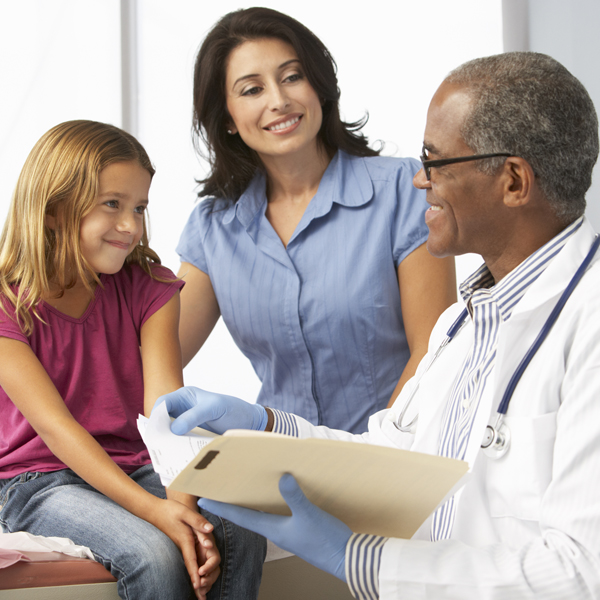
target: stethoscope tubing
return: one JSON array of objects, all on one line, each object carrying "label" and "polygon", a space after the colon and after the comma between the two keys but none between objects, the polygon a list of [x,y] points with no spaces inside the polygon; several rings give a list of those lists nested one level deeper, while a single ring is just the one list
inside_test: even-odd
[{"label": "stethoscope tubing", "polygon": [[567,301],[585,273],[600,244],[600,236],[597,236],[587,255],[563,292],[557,303],[548,317],[537,337],[521,361],[510,379],[497,410],[498,414],[505,415],[508,409],[509,404],[515,389],[520,379],[534,356],[556,322]]},{"label": "stethoscope tubing", "polygon": [[[518,383],[530,362],[556,322],[567,301],[583,276],[600,245],[600,235],[596,237],[590,249],[562,294],[535,340],[519,364],[508,383],[497,411],[495,426],[487,425],[492,432],[495,439],[499,433],[505,438],[501,443],[502,449],[497,453],[500,457],[507,451],[510,433],[502,423],[502,417],[506,414],[511,398]],[[418,414],[406,425],[401,425],[406,413],[418,388],[422,376],[427,372],[441,352],[457,334],[465,324],[469,311],[465,308],[448,330],[445,338],[415,385],[394,424],[400,431],[411,432],[418,422]]]}]

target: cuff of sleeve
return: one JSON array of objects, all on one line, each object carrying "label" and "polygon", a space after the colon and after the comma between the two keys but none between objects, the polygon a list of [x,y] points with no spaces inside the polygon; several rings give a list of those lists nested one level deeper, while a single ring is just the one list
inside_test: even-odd
[{"label": "cuff of sleeve", "polygon": [[269,408],[273,415],[274,422],[273,423],[273,432],[295,437],[299,437],[298,425],[295,418],[292,414],[277,410],[278,409]]},{"label": "cuff of sleeve", "polygon": [[352,594],[356,598],[360,600],[379,600],[379,571],[383,546],[389,538],[371,535],[354,533],[349,539],[346,549],[346,580]]},{"label": "cuff of sleeve", "polygon": [[258,426],[257,430],[260,431],[265,431],[267,427],[269,419],[269,414],[266,408],[261,405],[254,405],[261,408],[262,410],[261,416],[261,420]]}]

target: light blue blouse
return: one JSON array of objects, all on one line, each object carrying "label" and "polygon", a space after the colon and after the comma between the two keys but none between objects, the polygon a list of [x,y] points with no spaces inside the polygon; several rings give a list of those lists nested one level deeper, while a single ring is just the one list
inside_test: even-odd
[{"label": "light blue blouse", "polygon": [[340,151],[334,156],[286,249],[265,216],[267,203],[265,175],[257,174],[237,203],[209,198],[195,207],[185,227],[177,249],[182,261],[188,262],[209,275],[225,323],[239,348],[250,360],[262,384],[257,402],[302,416],[310,422],[359,433],[366,430],[369,415],[385,407],[409,357],[400,304],[397,267],[406,256],[426,241],[428,231],[424,221],[425,194],[412,186],[412,178],[421,166],[416,160],[383,157],[357,158]]}]

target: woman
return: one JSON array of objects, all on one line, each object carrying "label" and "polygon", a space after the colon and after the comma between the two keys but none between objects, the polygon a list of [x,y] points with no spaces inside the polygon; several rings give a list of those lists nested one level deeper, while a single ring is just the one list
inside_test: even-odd
[{"label": "woman", "polygon": [[183,262],[179,274],[184,280],[180,332],[184,363],[188,363],[204,343],[221,314],[241,351],[250,359],[263,385],[257,402],[301,415],[309,421],[355,432],[365,431],[368,417],[394,399],[425,353],[430,332],[440,313],[455,300],[454,261],[433,259],[426,250],[425,195],[412,187],[412,178],[421,165],[415,160],[379,157],[359,130],[365,122],[344,123],[339,116],[339,92],[333,58],[315,34],[289,16],[264,8],[252,8],[226,14],[206,37],[196,60],[194,83],[194,132],[206,145],[212,169],[199,195],[207,198],[194,209],[177,248]]}]

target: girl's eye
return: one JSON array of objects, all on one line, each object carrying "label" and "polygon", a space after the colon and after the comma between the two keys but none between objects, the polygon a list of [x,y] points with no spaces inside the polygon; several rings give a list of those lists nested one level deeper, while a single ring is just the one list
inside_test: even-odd
[{"label": "girl's eye", "polygon": [[107,206],[111,208],[118,208],[118,201],[116,200],[110,200],[103,203]]},{"label": "girl's eye", "polygon": [[135,208],[135,212],[139,214],[143,214],[145,211],[147,207],[143,205],[141,205]]},{"label": "girl's eye", "polygon": [[261,88],[257,86],[253,87],[243,91],[241,96],[249,96],[258,94],[261,90]]}]

